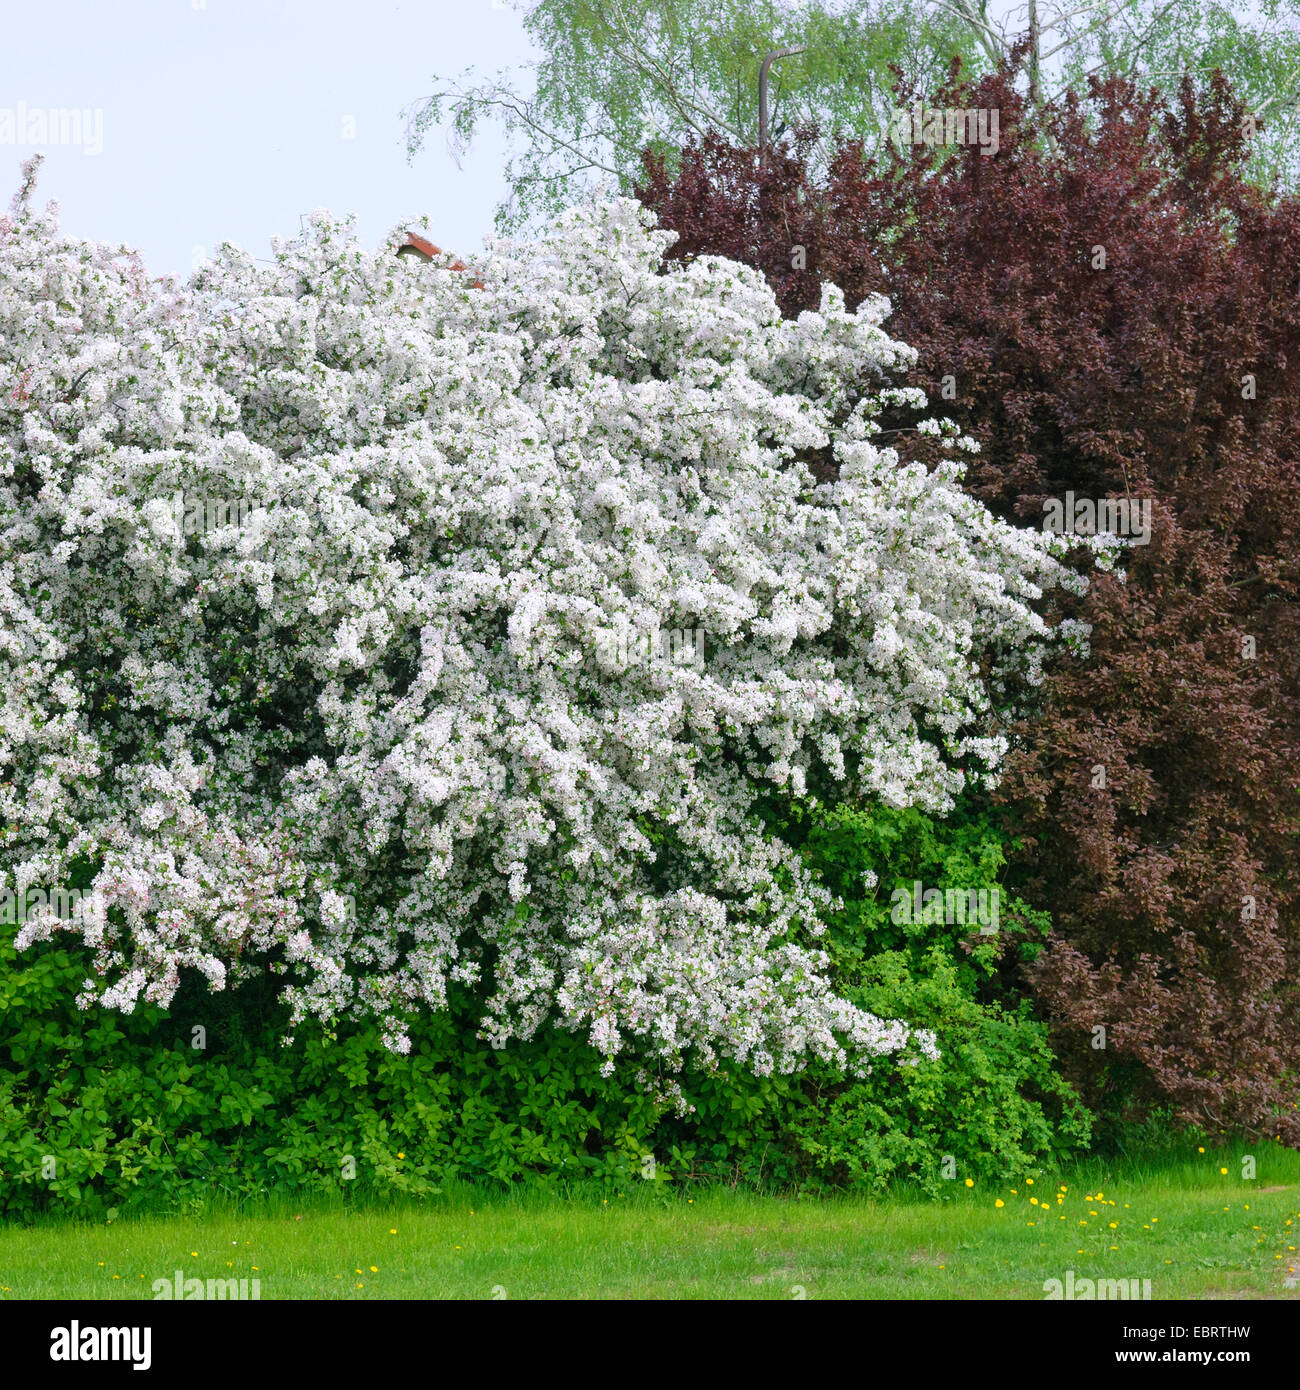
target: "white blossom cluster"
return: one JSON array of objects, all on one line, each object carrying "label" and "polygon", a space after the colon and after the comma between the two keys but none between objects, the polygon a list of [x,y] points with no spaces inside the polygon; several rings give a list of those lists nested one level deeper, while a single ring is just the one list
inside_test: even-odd
[{"label": "white blossom cluster", "polygon": [[[283,973],[294,1017],[375,1016],[399,1051],[419,1010],[444,1008],[449,982],[482,984],[484,1036],[499,1046],[550,1023],[586,1032],[611,1069],[619,1052],[665,1068],[732,1058],[760,1074],[796,1069],[815,1055],[860,1072],[881,1054],[937,1055],[934,1036],[866,1013],[835,993],[818,940],[830,898],[760,816],[800,798],[851,794],[943,812],[968,779],[993,774],[1006,746],[991,730],[990,684],[1015,665],[1032,676],[1048,633],[1028,604],[1064,576],[1048,536],[1007,526],[961,491],[956,461],[933,471],[880,444],[876,424],[892,371],[912,356],[884,333],[885,300],[849,312],[829,286],[819,311],[785,322],[760,274],[719,258],[664,264],[667,234],[633,201],[601,203],[563,216],[537,244],[497,243],[474,264],[485,290],[446,263],[412,264],[320,214],[267,265],[229,247],[185,287],[149,280],[122,250],[70,240],[21,197],[0,237],[0,888],[81,880],[110,904],[102,922],[28,921],[20,944],[75,930],[96,950],[82,1004],[168,1003],[187,969],[220,987],[269,968]],[[184,535],[171,500],[178,494],[250,499],[244,523]],[[703,629],[703,660],[672,661],[658,634]],[[628,666],[609,657],[646,633],[648,657]],[[835,482],[817,481],[814,458],[838,464]]]}]

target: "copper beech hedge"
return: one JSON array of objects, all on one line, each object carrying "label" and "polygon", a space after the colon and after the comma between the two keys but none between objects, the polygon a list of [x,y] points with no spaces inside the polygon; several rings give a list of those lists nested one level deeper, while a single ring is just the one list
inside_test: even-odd
[{"label": "copper beech hedge", "polygon": [[[1167,102],[1115,78],[1033,113],[1004,73],[967,86],[955,70],[946,90],[925,97],[929,108],[999,111],[998,153],[966,145],[888,148],[877,158],[852,141],[835,140],[829,164],[814,165],[815,131],[763,156],[711,137],[669,161],[647,153],[641,196],[680,237],[673,255],[725,254],[763,269],[790,315],[817,306],[820,282],[834,280],[854,305],[870,292],[888,293],[895,309],[888,330],[920,350],[910,379],[983,444],[966,483],[999,514],[1041,524],[1048,498],[1149,499],[1150,542],[1130,549],[1120,575],[1098,577],[1070,614],[1093,624],[1090,658],[1055,664],[1033,717],[1016,726],[1017,749],[997,797],[1006,822],[1024,837],[1013,885],[1053,917],[1053,933],[1022,977],[1054,1024],[1058,1050],[1096,1106],[1120,1116],[1169,1105],[1185,1120],[1300,1143],[1300,605],[1300,206],[1249,184],[1243,166],[1254,123],[1220,76]],[[900,106],[918,97],[900,82]]]}]

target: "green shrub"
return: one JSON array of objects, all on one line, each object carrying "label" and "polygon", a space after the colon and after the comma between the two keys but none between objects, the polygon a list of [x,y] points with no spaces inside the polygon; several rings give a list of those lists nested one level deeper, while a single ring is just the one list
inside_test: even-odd
[{"label": "green shrub", "polygon": [[[911,1067],[877,1067],[866,1080],[846,1081],[822,1069],[809,1078],[787,1117],[787,1140],[821,1179],[854,1186],[881,1186],[892,1179],[909,1178],[936,1192],[954,1178],[1016,1175],[1088,1144],[1090,1119],[1057,1071],[1046,1030],[1020,992],[1020,965],[1036,956],[1049,925],[1045,915],[1000,891],[997,932],[984,935],[976,923],[893,921],[894,890],[960,889],[988,893],[998,886],[1009,847],[988,810],[973,811],[969,801],[948,819],[939,822],[919,812],[836,807],[786,828],[843,902],[826,935],[836,977],[849,998],[883,1017],[903,1016],[938,1033],[940,1061]],[[879,880],[869,888],[868,870]]]},{"label": "green shrub", "polygon": [[245,1198],[272,1190],[431,1195],[445,1182],[594,1179],[613,1184],[647,1180],[654,1154],[653,1180],[719,1179],[784,1187],[873,1187],[904,1178],[941,1192],[947,1176],[1015,1175],[1087,1143],[1088,1118],[1057,1075],[1043,1027],[1014,996],[1015,960],[1032,953],[1044,924],[1016,902],[1004,903],[996,937],[948,924],[896,924],[889,895],[900,884],[989,889],[1002,868],[1004,845],[987,820],[965,815],[939,824],[918,813],[837,808],[783,827],[842,899],[824,942],[845,992],[873,1012],[937,1030],[942,1057],[909,1068],[886,1062],[863,1080],[847,1079],[821,1064],[793,1077],[687,1073],[680,1084],[694,1112],[679,1117],[667,1097],[646,1093],[631,1074],[600,1077],[600,1057],[579,1037],[549,1028],[532,1041],[497,1052],[475,1037],[476,1001],[467,994],[416,1030],[409,1056],[384,1050],[376,1028],[300,1027],[291,1046],[281,1046],[285,1015],[274,999],[273,976],[226,995],[187,983],[170,1009],[79,1013],[71,1003],[88,969],[84,950],[45,946],[17,956],[10,926],[0,936],[0,1215],[23,1218],[54,1209],[98,1217],[136,1207],[198,1208],[212,1193]]}]

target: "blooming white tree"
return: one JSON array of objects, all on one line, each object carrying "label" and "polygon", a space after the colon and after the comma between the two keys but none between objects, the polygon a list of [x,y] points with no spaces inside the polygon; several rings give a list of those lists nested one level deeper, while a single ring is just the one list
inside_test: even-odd
[{"label": "blooming white tree", "polygon": [[[551,1022],[586,1032],[611,1069],[619,1053],[669,1067],[730,1057],[761,1073],[793,1070],[814,1054],[860,1071],[880,1054],[935,1055],[933,1036],[868,1014],[836,994],[817,944],[829,898],[764,822],[763,810],[838,792],[943,811],[969,778],[993,774],[1006,745],[991,733],[991,684],[1013,664],[1033,672],[1049,633],[1029,604],[1063,575],[1048,537],[1006,526],[960,490],[957,462],[930,471],[874,439],[891,369],[911,359],[880,327],[889,305],[873,300],[851,314],[828,286],[819,312],[784,322],[760,274],[717,258],[665,265],[666,234],[630,200],[570,212],[536,245],[499,242],[475,263],[484,291],[446,264],[368,252],[324,214],[265,264],[229,247],[186,286],[149,281],[129,254],[61,237],[54,212],[30,205],[31,169],[0,241],[0,887],[75,884],[107,905],[101,914],[38,913],[23,925],[20,945],[71,930],[95,949],[82,1004],[168,1003],[188,969],[220,988],[260,970],[282,971],[294,1018],[374,1015],[399,1051],[419,1010],[444,1008],[450,981],[481,984],[484,1036],[499,1046]],[[661,637],[702,632],[685,661]],[[834,481],[817,481],[812,459],[834,459]]]}]

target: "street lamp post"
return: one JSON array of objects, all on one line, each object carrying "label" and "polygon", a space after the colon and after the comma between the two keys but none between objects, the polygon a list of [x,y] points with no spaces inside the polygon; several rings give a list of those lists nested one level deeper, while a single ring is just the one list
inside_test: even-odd
[{"label": "street lamp post", "polygon": [[759,151],[765,151],[768,143],[768,107],[767,100],[769,68],[773,61],[780,58],[801,53],[807,49],[805,45],[798,46],[770,52],[765,56],[760,69],[759,84]]}]

